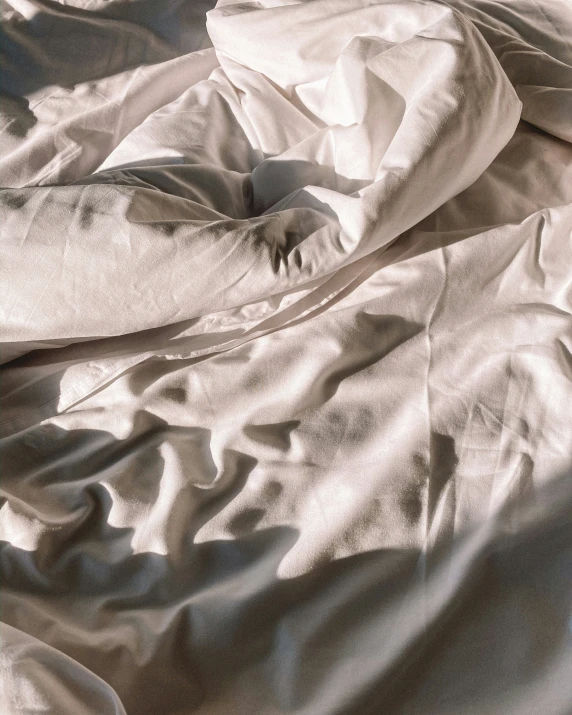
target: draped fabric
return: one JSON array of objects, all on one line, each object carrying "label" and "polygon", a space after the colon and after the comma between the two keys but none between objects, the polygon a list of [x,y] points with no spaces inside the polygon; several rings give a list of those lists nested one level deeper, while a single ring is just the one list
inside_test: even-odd
[{"label": "draped fabric", "polygon": [[46,712],[56,715],[280,715],[565,715],[572,712],[572,11],[566,0],[263,0],[256,2],[193,0],[0,0],[0,711],[9,715]]}]

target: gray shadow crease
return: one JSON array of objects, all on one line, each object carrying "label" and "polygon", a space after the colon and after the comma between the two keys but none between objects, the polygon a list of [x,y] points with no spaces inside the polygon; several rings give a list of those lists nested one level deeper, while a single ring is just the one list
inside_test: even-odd
[{"label": "gray shadow crease", "polygon": [[0,125],[0,135],[4,132],[19,138],[25,138],[30,130],[37,124],[37,117],[30,108],[30,103],[28,99],[6,92],[0,93],[1,101],[0,109],[3,121]]},{"label": "gray shadow crease", "polygon": [[[201,183],[210,180],[210,189],[216,189],[218,183],[220,195],[214,194],[215,208],[223,218],[249,219],[276,213],[286,208],[297,195],[304,195],[304,208],[312,208],[334,220],[339,218],[330,206],[310,195],[305,189],[309,186],[321,186],[349,196],[372,181],[350,179],[336,172],[332,166],[304,160],[294,160],[266,157],[261,161],[251,146],[253,170],[248,174],[207,162],[198,163],[185,156],[157,157],[110,167],[73,181],[69,186],[101,184],[155,189],[167,195],[194,201],[204,198],[197,191]],[[229,190],[223,185],[224,177],[241,183],[243,206],[239,208],[234,200],[224,205],[221,200]]]},{"label": "gray shadow crease", "polygon": [[326,367],[314,383],[300,409],[305,409],[323,404],[333,398],[345,380],[373,366],[401,345],[425,330],[423,325],[396,315],[386,314],[376,315],[361,311],[357,316],[355,329],[349,335],[352,339],[344,353]]},{"label": "gray shadow crease", "polygon": [[[350,179],[335,171],[333,166],[305,160],[293,159],[285,159],[265,155],[265,159],[254,168],[251,175],[254,197],[253,208],[256,216],[271,211],[283,201],[286,205],[290,197],[301,191],[308,186],[318,186],[347,195],[352,194],[372,183],[373,180],[364,180]],[[338,215],[323,203],[314,198],[315,203],[325,208],[336,219]]]},{"label": "gray shadow crease", "polygon": [[[33,0],[38,12],[29,20],[17,12],[3,22],[0,34],[0,56],[2,67],[0,75],[0,96],[5,93],[21,97],[45,87],[54,86],[69,88],[81,83],[99,80],[136,67],[163,62],[199,49],[206,34],[205,13],[215,5],[214,0],[201,0],[191,3],[180,0],[168,0],[158,3],[153,0],[115,0],[92,11],[59,3],[53,0]],[[197,31],[181,33],[182,20],[196,18]],[[67,61],[64,69],[60,60],[62,43],[65,43]]]},{"label": "gray shadow crease", "polygon": [[455,448],[455,440],[451,437],[431,430],[430,435],[430,480],[428,490],[428,518],[432,521],[440,497],[449,481],[454,477],[459,460]]},{"label": "gray shadow crease", "polygon": [[[73,181],[67,186],[83,186],[100,185],[128,187],[136,189],[150,189],[168,197],[175,197],[210,208],[219,214],[213,220],[237,219],[242,220],[255,217],[252,205],[252,186],[249,174],[222,167],[212,163],[191,161],[187,156],[150,159],[102,170]],[[166,215],[162,222],[154,222],[155,227],[162,223],[167,227],[171,227],[171,232],[166,234],[172,236],[178,224],[190,219],[181,216],[181,205],[175,202],[171,208],[168,204],[161,206],[165,212],[172,208],[173,216]]]},{"label": "gray shadow crease", "polygon": [[301,425],[300,420],[290,420],[276,424],[264,424],[248,425],[243,428],[244,433],[250,438],[265,445],[271,446],[286,452],[291,448],[291,433]]},{"label": "gray shadow crease", "polygon": [[[234,478],[213,495],[189,483],[186,491],[200,491],[205,501],[190,518],[187,514],[166,554],[132,551],[133,530],[110,525],[113,498],[103,483],[135,463],[134,482],[160,483],[166,476],[158,446],[165,440],[209,441],[208,429],[171,427],[152,415],[140,413],[131,436],[121,441],[104,431],[37,427],[10,445],[2,460],[12,474],[3,480],[3,505],[22,492],[19,509],[32,509],[49,524],[51,511],[63,494],[74,518],[45,531],[35,550],[29,552],[0,541],[0,571],[2,586],[2,620],[64,651],[109,683],[120,696],[128,714],[147,715],[193,712],[233,688],[238,678],[245,677],[271,695],[274,707],[289,713],[308,706],[332,686],[342,661],[355,673],[339,701],[330,705],[328,715],[403,714],[419,683],[432,682],[445,700],[457,677],[471,678],[463,697],[485,696],[502,702],[508,691],[526,685],[531,674],[549,666],[556,646],[568,631],[572,597],[569,574],[572,567],[572,490],[568,473],[536,494],[535,508],[519,514],[519,530],[506,527],[515,521],[508,504],[474,558],[469,561],[451,597],[440,585],[454,579],[455,555],[473,535],[462,535],[433,559],[428,570],[420,570],[421,552],[413,548],[382,549],[318,563],[309,573],[287,579],[276,574],[281,561],[299,539],[298,530],[286,525],[257,530],[261,509],[245,509],[234,538],[196,543],[197,525],[215,517],[242,490],[255,461],[247,455],[234,455]],[[541,621],[515,667],[509,667],[511,650],[520,646],[523,618],[528,624],[533,615]],[[437,606],[427,617],[420,606],[433,603]],[[416,713],[435,713],[428,703]],[[522,599],[530,595],[535,613]],[[414,632],[398,630],[411,623]],[[195,463],[185,462],[190,476]],[[107,657],[100,658],[103,643]]]}]

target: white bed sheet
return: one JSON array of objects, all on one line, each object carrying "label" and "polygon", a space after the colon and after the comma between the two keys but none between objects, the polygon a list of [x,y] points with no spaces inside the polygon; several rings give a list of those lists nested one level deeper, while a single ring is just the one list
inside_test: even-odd
[{"label": "white bed sheet", "polygon": [[255,713],[453,715],[572,714],[572,317],[572,8],[560,0],[450,2],[346,0],[203,2],[2,0],[0,128],[1,525],[1,713],[219,715]]}]

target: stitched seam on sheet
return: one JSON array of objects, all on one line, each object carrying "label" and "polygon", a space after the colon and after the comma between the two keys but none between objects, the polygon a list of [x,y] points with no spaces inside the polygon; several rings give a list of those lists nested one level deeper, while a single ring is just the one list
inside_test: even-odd
[{"label": "stitched seam on sheet", "polygon": [[[8,430],[8,434],[3,435],[2,438],[12,436],[37,425],[34,424],[22,428],[18,427],[18,423],[25,418],[38,412],[50,405],[57,402],[59,399],[59,395],[47,402],[20,415],[16,419],[4,421],[0,423],[0,428],[10,427],[14,428]],[[39,424],[44,420],[40,420]],[[50,419],[46,417],[45,419]]]},{"label": "stitched seam on sheet", "polygon": [[426,392],[428,423],[427,427],[428,453],[428,473],[426,483],[425,506],[425,529],[422,554],[424,576],[426,576],[427,563],[428,539],[429,531],[431,526],[429,522],[429,489],[432,471],[431,444],[431,405],[430,388],[429,384],[433,361],[431,338],[431,328],[439,307],[441,305],[447,284],[447,263],[445,251],[445,247],[441,246],[439,251],[443,264],[443,282],[439,293],[433,307],[430,317],[428,321],[426,330],[428,350],[428,357],[426,381]]}]

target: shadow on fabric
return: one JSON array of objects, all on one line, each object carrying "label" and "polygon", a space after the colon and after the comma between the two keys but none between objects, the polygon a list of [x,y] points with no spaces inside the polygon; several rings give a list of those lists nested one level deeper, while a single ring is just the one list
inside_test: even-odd
[{"label": "shadow on fabric", "polygon": [[[44,524],[36,543],[23,548],[0,542],[3,621],[53,646],[91,670],[114,688],[128,713],[144,714],[192,712],[227,701],[241,681],[278,710],[361,714],[414,712],[492,712],[531,688],[530,675],[571,663],[572,643],[569,622],[572,611],[572,493],[568,474],[536,494],[527,512],[514,513],[510,504],[469,534],[462,535],[440,552],[427,553],[418,549],[383,549],[316,564],[309,573],[285,580],[276,574],[281,561],[298,540],[298,530],[288,524],[258,529],[264,513],[243,514],[235,519],[228,539],[199,542],[196,533],[239,495],[255,465],[253,457],[228,450],[221,475],[208,456],[209,430],[169,426],[158,418],[142,412],[131,436],[122,441],[101,430],[66,431],[54,426],[35,428],[9,441],[4,451],[3,503],[19,504],[29,523]],[[118,525],[117,504],[130,502],[150,520],[171,477],[166,471],[161,445],[174,445],[185,461],[187,480],[165,518],[164,554],[135,549],[135,530]],[[556,699],[565,685],[557,681],[551,684]]]}]

